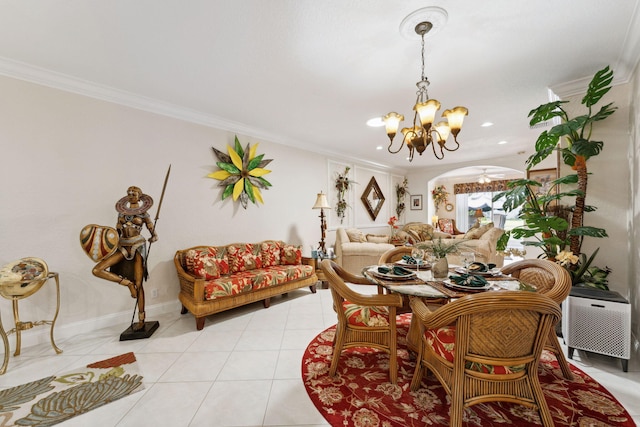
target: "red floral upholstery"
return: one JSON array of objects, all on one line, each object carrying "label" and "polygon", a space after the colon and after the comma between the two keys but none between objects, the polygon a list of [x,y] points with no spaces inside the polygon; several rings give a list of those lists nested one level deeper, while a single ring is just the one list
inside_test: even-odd
[{"label": "red floral upholstery", "polygon": [[[453,364],[455,352],[455,336],[456,328],[452,324],[438,329],[425,331],[425,336],[427,343],[431,346],[435,353],[449,362]],[[496,374],[501,374],[518,372],[524,369],[524,365],[510,366],[489,365],[476,363],[467,362],[466,368],[485,373]]]},{"label": "red floral upholstery", "polygon": [[296,246],[290,245],[284,245],[281,250],[281,258],[280,263],[284,265],[297,265],[301,264],[302,258],[302,253],[301,248]]},{"label": "red floral upholstery", "polygon": [[254,245],[249,243],[242,243],[244,244],[230,245],[227,248],[227,254],[230,266],[230,273],[234,273],[261,268],[262,266],[262,260],[259,253],[254,250]]},{"label": "red floral upholstery", "polygon": [[438,220],[438,224],[441,232],[447,233],[450,234],[454,234],[454,228],[451,219],[446,218],[442,218]]},{"label": "red floral upholstery", "polygon": [[208,280],[205,284],[205,300],[212,300],[216,298],[231,296],[251,291],[253,289],[259,289],[284,283],[292,280],[310,276],[314,274],[314,270],[312,266],[308,265],[298,265],[292,266],[278,265],[271,267],[239,272],[212,280]]},{"label": "red floral upholstery", "polygon": [[345,300],[343,303],[343,308],[349,324],[357,326],[371,327],[380,326],[389,326],[389,311],[387,306],[363,306],[351,303]]},{"label": "red floral upholstery", "polygon": [[213,247],[209,247],[206,252],[193,250],[188,253],[185,259],[185,263],[188,271],[197,277],[209,280],[218,278],[229,273],[229,265],[226,257],[217,258],[219,254],[217,248]]},{"label": "red floral upholstery", "polygon": [[260,255],[262,263],[263,268],[274,266],[280,264],[281,252],[281,247],[284,243],[277,241],[265,241],[261,243],[260,251]]}]

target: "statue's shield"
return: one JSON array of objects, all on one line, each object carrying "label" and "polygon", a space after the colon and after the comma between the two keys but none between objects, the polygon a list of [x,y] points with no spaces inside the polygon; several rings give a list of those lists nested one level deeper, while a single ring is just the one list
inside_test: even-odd
[{"label": "statue's shield", "polygon": [[80,243],[85,253],[95,262],[99,262],[116,251],[118,247],[119,237],[117,231],[111,227],[92,224],[86,226],[81,230],[80,237]]}]

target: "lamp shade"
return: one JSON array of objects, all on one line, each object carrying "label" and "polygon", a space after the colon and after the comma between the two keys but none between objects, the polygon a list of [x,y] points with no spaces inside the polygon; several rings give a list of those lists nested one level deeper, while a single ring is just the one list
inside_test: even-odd
[{"label": "lamp shade", "polygon": [[325,194],[321,192],[317,194],[317,199],[312,209],[329,209],[331,208],[328,202]]}]

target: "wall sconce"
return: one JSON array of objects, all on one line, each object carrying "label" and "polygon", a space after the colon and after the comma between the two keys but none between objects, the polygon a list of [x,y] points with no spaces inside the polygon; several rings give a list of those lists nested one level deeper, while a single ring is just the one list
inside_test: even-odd
[{"label": "wall sconce", "polygon": [[326,222],[324,213],[324,209],[329,209],[331,208],[328,202],[325,194],[321,192],[317,194],[317,198],[315,203],[312,209],[320,209],[321,233],[321,239],[319,243],[319,249],[323,254],[326,253],[325,245],[326,229]]}]

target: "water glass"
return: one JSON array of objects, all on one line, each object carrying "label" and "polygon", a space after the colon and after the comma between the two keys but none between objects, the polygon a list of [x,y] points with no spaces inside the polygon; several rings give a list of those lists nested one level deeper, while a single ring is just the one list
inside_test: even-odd
[{"label": "water glass", "polygon": [[469,272],[469,267],[475,260],[475,256],[474,252],[462,252],[461,254],[464,267],[465,270],[468,275]]}]

